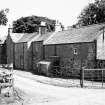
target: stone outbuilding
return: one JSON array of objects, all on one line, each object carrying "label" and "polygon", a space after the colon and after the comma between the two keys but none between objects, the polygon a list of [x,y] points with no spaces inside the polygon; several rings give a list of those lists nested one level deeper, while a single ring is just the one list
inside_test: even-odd
[{"label": "stone outbuilding", "polygon": [[14,44],[14,67],[15,69],[30,70],[35,70],[36,68],[37,61],[38,62],[40,61],[43,60],[44,55],[43,50],[43,41],[45,40],[49,37],[50,37],[53,32],[47,32],[46,27],[44,26],[40,26],[39,31],[40,32],[32,33],[24,33],[24,34],[18,42]]},{"label": "stone outbuilding", "polygon": [[14,44],[18,42],[18,40],[25,34],[21,33],[16,34],[18,33],[12,33],[12,29],[10,28],[8,28],[8,34],[5,41],[6,43],[6,55],[7,59],[6,57],[7,63],[8,64],[13,64],[14,60],[13,62],[14,57],[13,59],[14,55]]},{"label": "stone outbuilding", "polygon": [[9,63],[13,63],[15,69],[32,70],[36,70],[37,63],[40,61],[48,61],[52,56],[55,57],[59,57],[60,61],[60,65],[62,72],[64,75],[69,76],[71,73],[72,70],[75,75],[78,75],[81,68],[81,67],[90,68],[105,68],[105,31],[104,33],[105,24],[95,24],[93,25],[85,26],[78,28],[71,28],[67,30],[58,30],[54,32],[47,32],[46,28],[45,26],[41,26],[39,29],[39,34],[38,32],[34,33],[25,33],[21,34],[15,33],[8,34],[6,42],[7,46],[6,45],[7,51],[7,62]]},{"label": "stone outbuilding", "polygon": [[44,53],[45,59],[49,59],[51,55],[52,56],[59,56],[60,58],[60,65],[63,69],[64,75],[70,75],[72,70],[75,75],[77,74],[78,75],[79,73],[78,68],[80,71],[81,67],[90,68],[105,68],[105,31],[104,33],[105,24],[93,24],[95,25],[84,26],[80,28],[72,28],[68,30],[60,31],[52,35],[49,39],[44,42]]}]

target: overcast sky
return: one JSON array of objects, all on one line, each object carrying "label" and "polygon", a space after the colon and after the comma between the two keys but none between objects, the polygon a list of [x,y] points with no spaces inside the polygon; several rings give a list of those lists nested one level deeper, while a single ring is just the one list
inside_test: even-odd
[{"label": "overcast sky", "polygon": [[10,23],[14,20],[23,16],[28,16],[32,15],[43,16],[53,19],[58,20],[66,27],[66,26],[70,26],[76,22],[77,20],[77,18],[83,8],[90,3],[94,1],[95,0],[0,0],[0,9],[9,8],[10,10],[9,14],[8,15]]}]

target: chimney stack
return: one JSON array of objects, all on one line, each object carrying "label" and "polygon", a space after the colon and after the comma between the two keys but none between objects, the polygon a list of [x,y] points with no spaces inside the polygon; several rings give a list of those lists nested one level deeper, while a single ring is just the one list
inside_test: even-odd
[{"label": "chimney stack", "polygon": [[64,30],[64,26],[63,28],[61,24],[57,19],[55,26],[55,32],[62,31]]},{"label": "chimney stack", "polygon": [[9,36],[11,32],[12,34],[12,28],[9,24],[8,33]]},{"label": "chimney stack", "polygon": [[46,23],[45,22],[41,22],[41,25],[39,27],[39,34],[41,35],[46,34],[47,30]]}]

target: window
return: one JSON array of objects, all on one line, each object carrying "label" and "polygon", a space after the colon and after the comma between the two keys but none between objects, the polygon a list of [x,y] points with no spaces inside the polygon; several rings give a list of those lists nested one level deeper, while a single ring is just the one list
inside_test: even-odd
[{"label": "window", "polygon": [[74,48],[74,54],[77,55],[78,53],[78,52],[77,48]]}]

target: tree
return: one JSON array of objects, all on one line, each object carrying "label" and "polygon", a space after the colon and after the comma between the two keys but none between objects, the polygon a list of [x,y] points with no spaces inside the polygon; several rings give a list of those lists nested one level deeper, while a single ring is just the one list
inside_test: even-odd
[{"label": "tree", "polygon": [[6,25],[8,21],[6,13],[10,12],[9,11],[9,9],[5,9],[4,11],[4,9],[0,11],[0,25]]},{"label": "tree", "polygon": [[55,25],[56,21],[54,20],[49,19],[45,17],[31,16],[27,16],[29,17],[22,17],[13,22],[13,32],[16,33],[29,33],[38,32],[39,30],[38,31],[40,24],[41,26],[41,22],[46,22],[46,25],[49,32],[50,30],[50,32],[55,30]]},{"label": "tree", "polygon": [[78,24],[83,25],[81,26],[89,25],[97,23],[101,23],[105,22],[105,0],[95,0],[95,2],[93,3],[89,3],[88,6],[85,7],[80,14],[78,18]]}]

